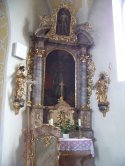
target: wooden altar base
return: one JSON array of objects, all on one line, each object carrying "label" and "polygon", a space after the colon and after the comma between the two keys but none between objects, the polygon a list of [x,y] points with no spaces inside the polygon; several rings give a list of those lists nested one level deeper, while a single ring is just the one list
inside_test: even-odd
[{"label": "wooden altar base", "polygon": [[62,151],[64,152],[60,152],[59,162],[59,166],[94,166],[94,159],[90,153],[86,152],[66,152]]}]

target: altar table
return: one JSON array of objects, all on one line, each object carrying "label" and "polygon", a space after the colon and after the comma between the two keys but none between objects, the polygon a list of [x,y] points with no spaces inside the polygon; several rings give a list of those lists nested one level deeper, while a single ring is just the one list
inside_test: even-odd
[{"label": "altar table", "polygon": [[84,138],[76,139],[78,138],[72,138],[66,139],[60,138],[59,142],[60,144],[59,148],[60,152],[60,161],[59,159],[60,166],[84,166],[84,163],[88,160],[89,163],[86,165],[92,166],[93,164],[94,154],[94,150],[93,143],[92,139]]}]

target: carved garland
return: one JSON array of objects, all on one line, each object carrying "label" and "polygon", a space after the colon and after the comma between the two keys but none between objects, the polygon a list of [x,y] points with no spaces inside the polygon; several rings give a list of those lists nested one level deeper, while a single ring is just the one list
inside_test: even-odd
[{"label": "carved garland", "polygon": [[83,109],[90,109],[90,98],[92,94],[93,86],[93,80],[92,79],[94,75],[95,71],[96,70],[95,65],[92,59],[92,57],[89,53],[88,55],[82,55],[80,59],[82,62],[87,64],[87,105],[83,107],[85,108]]}]

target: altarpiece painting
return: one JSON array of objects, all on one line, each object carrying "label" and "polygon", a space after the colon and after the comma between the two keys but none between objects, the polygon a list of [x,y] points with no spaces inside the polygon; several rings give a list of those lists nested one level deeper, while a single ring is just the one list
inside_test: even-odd
[{"label": "altarpiece painting", "polygon": [[75,62],[72,55],[69,53],[65,51],[61,50],[54,50],[47,56],[46,63],[45,82],[45,86],[44,105],[46,106],[50,106],[54,105],[58,103],[58,99],[62,96],[64,97],[64,100],[72,106],[75,107]]}]

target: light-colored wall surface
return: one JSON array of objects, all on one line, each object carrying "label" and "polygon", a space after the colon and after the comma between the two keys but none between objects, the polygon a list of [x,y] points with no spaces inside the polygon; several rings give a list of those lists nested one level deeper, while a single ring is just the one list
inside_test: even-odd
[{"label": "light-colored wall surface", "polygon": [[21,60],[16,58],[12,56],[12,46],[14,42],[19,42],[27,46],[29,46],[30,38],[30,36],[34,30],[35,30],[38,25],[38,15],[46,14],[46,6],[45,1],[37,0],[37,4],[35,0],[6,0],[6,3],[8,7],[9,23],[9,46],[7,56],[6,66],[5,83],[6,85],[4,90],[5,98],[4,108],[1,113],[2,121],[2,136],[0,142],[2,145],[0,149],[2,152],[2,159],[0,162],[0,166],[24,166],[24,160],[23,156],[24,150],[24,144],[23,142],[22,127],[24,130],[25,126],[25,114],[23,111],[18,114],[20,115],[15,115],[13,108],[13,97],[15,78],[15,73],[17,66],[21,61]]},{"label": "light-colored wall surface", "polygon": [[[4,1],[2,1],[0,0],[0,144],[2,144],[2,139],[1,139],[3,134],[2,125],[2,111],[4,100],[4,95],[3,91],[4,87],[4,80],[5,66],[6,56],[8,44],[8,18],[6,5],[5,5]],[[0,149],[0,162],[1,160],[1,156],[2,152]]]},{"label": "light-colored wall surface", "polygon": [[124,166],[125,164],[125,129],[125,125],[124,121],[125,117],[125,102],[124,98],[125,94],[125,82],[118,82],[117,80],[116,69],[117,71],[114,38],[113,22],[112,13],[112,5],[111,0],[94,0],[93,6],[90,12],[89,18],[89,22],[92,24],[93,28],[92,34],[94,38],[95,44],[95,46],[91,52],[93,56],[93,59],[96,65],[96,71],[94,79],[94,83],[98,78],[98,76],[101,71],[108,71],[108,65],[111,64],[111,71],[110,75],[111,79],[111,83],[109,86],[109,91],[108,96],[110,104],[110,110],[107,114],[105,118],[104,119],[102,115],[98,110],[97,103],[95,99],[95,93],[94,91],[91,99],[92,103],[91,105],[93,110],[93,124],[94,134],[96,139],[95,146],[95,165],[98,166]]},{"label": "light-colored wall surface", "polygon": [[[124,158],[125,150],[125,133],[124,135],[125,127],[124,121],[125,113],[125,104],[124,100],[125,90],[125,82],[117,82],[116,67],[116,63],[115,52],[112,16],[112,7],[111,0],[94,0],[93,5],[89,14],[89,21],[93,27],[92,35],[95,42],[95,46],[92,50],[93,59],[96,65],[96,71],[94,79],[94,83],[97,80],[98,76],[101,71],[107,71],[109,63],[110,63],[112,67],[111,74],[111,83],[109,87],[109,93],[108,95],[110,103],[110,110],[107,114],[105,119],[102,115],[98,110],[97,103],[95,99],[95,93],[94,91],[91,100],[91,106],[93,110],[93,126],[94,134],[96,139],[95,146],[95,166],[125,166],[125,156]],[[9,16],[9,33],[10,35],[8,52],[7,57],[7,71],[5,80],[6,84],[6,87],[4,91],[6,96],[5,100],[4,109],[2,115],[2,121],[3,135],[1,139],[3,140],[1,151],[3,152],[2,156],[2,160],[0,166],[24,166],[23,151],[24,153],[22,130],[25,126],[25,118],[24,120],[25,113],[20,112],[20,114],[16,116],[14,113],[12,105],[13,100],[12,93],[13,95],[14,80],[15,70],[20,60],[16,58],[12,57],[12,42],[20,42],[25,45],[29,46],[29,36],[36,28],[38,24],[38,20],[37,15],[46,13],[46,4],[44,4],[45,1],[37,0],[39,1],[29,0],[7,0]],[[78,15],[81,23],[83,16]]]}]

